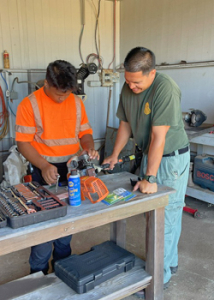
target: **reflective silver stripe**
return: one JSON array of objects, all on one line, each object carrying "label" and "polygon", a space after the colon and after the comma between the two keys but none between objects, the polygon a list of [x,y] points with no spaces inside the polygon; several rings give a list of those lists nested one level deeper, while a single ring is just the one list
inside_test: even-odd
[{"label": "reflective silver stripe", "polygon": [[77,155],[78,157],[79,155],[80,154],[82,150],[81,149],[76,153],[71,155],[58,157],[53,157],[42,155],[42,157],[46,159],[48,162],[53,163],[61,163],[66,162],[72,157]]},{"label": "reflective silver stripe", "polygon": [[91,128],[91,127],[90,123],[86,123],[80,126],[80,130],[81,132],[87,130]]},{"label": "reflective silver stripe", "polygon": [[74,138],[56,139],[42,139],[41,136],[44,131],[43,127],[40,113],[36,97],[33,93],[27,97],[29,98],[29,99],[31,103],[34,114],[37,132],[34,131],[35,134],[34,139],[37,143],[42,143],[50,147],[55,146],[61,146],[65,145],[76,144],[79,142],[78,135],[80,130],[81,120],[81,105],[80,98],[75,95],[74,94],[75,99],[76,109],[76,115],[77,119],[76,121],[75,136]]},{"label": "reflective silver stripe", "polygon": [[43,155],[41,156],[46,159],[48,162],[53,163],[59,163],[66,162],[73,156],[71,155],[60,157],[52,157],[51,155],[51,157]]},{"label": "reflective silver stripe", "polygon": [[20,133],[29,134],[34,134],[36,132],[36,128],[35,127],[31,127],[19,125],[15,125],[15,131]]},{"label": "reflective silver stripe", "polygon": [[74,95],[75,99],[76,107],[76,117],[77,115],[76,124],[75,135],[77,138],[80,130],[81,120],[81,105],[80,98],[78,96]]},{"label": "reflective silver stripe", "polygon": [[37,135],[41,136],[43,132],[44,131],[42,122],[40,113],[36,97],[33,93],[28,96],[28,98],[29,98],[33,109],[35,121],[37,130],[36,135]]},{"label": "reflective silver stripe", "polygon": [[42,139],[38,136],[35,136],[35,139],[37,143],[42,143],[50,147],[55,146],[69,145],[73,144],[77,144],[79,141],[79,139],[77,138],[58,139],[57,140],[47,139],[49,140]]}]

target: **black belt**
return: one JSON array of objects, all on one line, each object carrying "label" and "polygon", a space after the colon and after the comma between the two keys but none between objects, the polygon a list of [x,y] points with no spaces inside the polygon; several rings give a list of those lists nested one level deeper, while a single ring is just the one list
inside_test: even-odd
[{"label": "black belt", "polygon": [[[179,154],[183,154],[189,151],[189,146],[186,147],[178,150],[178,154],[181,155]],[[177,155],[176,154],[174,150],[172,153],[166,154],[162,156],[164,157],[168,157]]]}]

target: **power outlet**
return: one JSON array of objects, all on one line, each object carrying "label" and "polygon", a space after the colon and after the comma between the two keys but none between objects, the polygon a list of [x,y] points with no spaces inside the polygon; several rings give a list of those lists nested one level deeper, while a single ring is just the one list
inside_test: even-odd
[{"label": "power outlet", "polygon": [[18,99],[18,93],[14,91],[13,90],[10,94],[10,98],[11,100],[15,100]]},{"label": "power outlet", "polygon": [[113,86],[112,76],[113,70],[111,69],[102,69],[101,76],[101,78],[102,86],[105,87]]},{"label": "power outlet", "polygon": [[112,75],[112,79],[113,83],[118,83],[119,81],[119,72],[114,72]]},{"label": "power outlet", "polygon": [[114,73],[113,74],[113,69],[102,69],[101,76],[101,82],[103,87],[106,87],[113,86],[113,83],[119,82],[119,74],[118,72]]}]

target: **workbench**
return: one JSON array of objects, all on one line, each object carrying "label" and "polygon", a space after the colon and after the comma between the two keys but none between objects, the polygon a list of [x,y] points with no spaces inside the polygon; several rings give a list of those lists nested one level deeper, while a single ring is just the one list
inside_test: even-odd
[{"label": "workbench", "polygon": [[190,142],[196,142],[193,139],[201,136],[207,133],[214,131],[214,126],[213,124],[203,123],[201,126],[197,127],[193,127],[185,125],[185,130],[189,139]]},{"label": "workbench", "polygon": [[[158,186],[158,193],[148,195],[135,191],[136,197],[126,202],[121,202],[108,206],[101,202],[93,204],[88,200],[83,201],[80,207],[74,207],[68,206],[68,211],[65,217],[60,218],[16,229],[12,229],[8,227],[0,229],[0,255],[11,253],[31,246],[83,231],[110,223],[111,224],[110,239],[115,241],[118,245],[125,248],[126,244],[126,219],[139,214],[146,213],[146,256],[145,269],[143,268],[144,262],[136,257],[136,263],[134,268],[126,273],[114,277],[113,280],[109,280],[85,294],[77,294],[58,278],[56,277],[54,273],[44,276],[42,272],[36,273],[0,286],[0,294],[3,299],[36,300],[43,300],[88,299],[121,299],[146,287],[146,300],[163,300],[163,268],[164,246],[164,208],[168,203],[168,195],[175,191],[168,187]],[[117,188],[121,187],[131,191],[130,178],[137,181],[137,176],[126,172],[100,176],[110,192]],[[10,298],[12,292],[14,298]]]},{"label": "workbench", "polygon": [[[188,136],[190,143],[198,144],[197,145],[196,152],[196,156],[197,155],[207,154],[206,153],[205,147],[208,146],[214,147],[214,134],[210,134],[208,133],[214,131],[214,125],[212,124],[205,123],[198,127],[185,127],[186,132]],[[190,186],[187,186],[186,195],[208,203],[214,204],[214,192],[210,191],[209,189],[205,189],[195,184],[194,184]]]}]

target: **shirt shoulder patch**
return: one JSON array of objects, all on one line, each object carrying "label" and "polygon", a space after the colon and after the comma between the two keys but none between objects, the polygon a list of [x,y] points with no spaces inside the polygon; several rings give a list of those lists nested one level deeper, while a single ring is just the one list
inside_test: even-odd
[{"label": "shirt shoulder patch", "polygon": [[151,113],[151,110],[149,106],[149,105],[148,101],[145,105],[144,112],[147,116],[148,115]]}]

